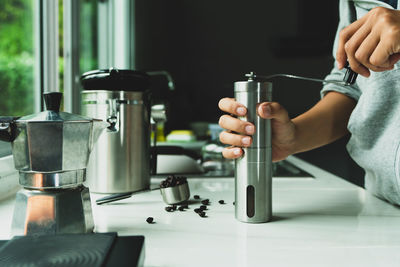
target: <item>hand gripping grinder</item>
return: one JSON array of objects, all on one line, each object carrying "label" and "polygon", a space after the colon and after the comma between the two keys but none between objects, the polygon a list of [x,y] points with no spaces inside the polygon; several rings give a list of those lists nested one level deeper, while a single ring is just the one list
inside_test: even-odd
[{"label": "hand gripping grinder", "polygon": [[236,159],[235,166],[235,216],[238,221],[249,223],[261,223],[270,221],[272,217],[272,166],[271,127],[270,120],[264,119],[257,115],[257,111],[258,105],[263,102],[272,101],[272,83],[268,82],[258,82],[251,75],[247,81],[239,81],[234,83],[234,93],[236,101],[247,107],[247,114],[239,119],[245,121],[251,122],[255,127],[255,134],[252,136],[253,140],[252,145],[243,149],[245,154],[240,158]]}]

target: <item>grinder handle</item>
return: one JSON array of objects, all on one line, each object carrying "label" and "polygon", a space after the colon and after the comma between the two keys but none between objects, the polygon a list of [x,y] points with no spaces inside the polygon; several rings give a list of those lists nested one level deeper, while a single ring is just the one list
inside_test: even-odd
[{"label": "grinder handle", "polygon": [[343,81],[348,85],[353,85],[357,79],[358,73],[354,72],[350,67],[349,62],[346,62],[346,65],[343,67],[346,68],[345,77],[344,75]]}]

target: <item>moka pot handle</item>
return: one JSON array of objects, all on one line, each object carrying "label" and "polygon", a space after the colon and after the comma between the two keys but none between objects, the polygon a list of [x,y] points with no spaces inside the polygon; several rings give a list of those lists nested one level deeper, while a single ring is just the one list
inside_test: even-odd
[{"label": "moka pot handle", "polygon": [[0,140],[2,141],[9,142],[13,142],[15,138],[16,134],[16,120],[20,117],[4,116],[0,116]]}]

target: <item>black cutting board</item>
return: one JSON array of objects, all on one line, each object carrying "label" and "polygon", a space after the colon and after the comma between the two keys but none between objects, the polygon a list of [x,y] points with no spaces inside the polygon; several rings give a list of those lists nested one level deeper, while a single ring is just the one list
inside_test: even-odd
[{"label": "black cutting board", "polygon": [[144,260],[144,236],[127,236],[117,237],[115,233],[107,233],[105,234],[77,234],[65,235],[16,237],[11,240],[0,241],[0,266],[28,266],[36,267],[55,266],[72,266],[76,267],[85,266],[143,266]]}]

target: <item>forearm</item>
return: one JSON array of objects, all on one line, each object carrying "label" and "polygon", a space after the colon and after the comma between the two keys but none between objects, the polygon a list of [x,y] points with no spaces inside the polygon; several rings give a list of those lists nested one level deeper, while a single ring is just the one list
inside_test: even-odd
[{"label": "forearm", "polygon": [[294,153],[297,153],[313,149],[330,143],[342,137],[348,133],[347,125],[350,115],[356,104],[355,100],[342,94],[335,92],[328,92],[313,108],[293,119],[296,129],[296,135],[295,140]]}]

